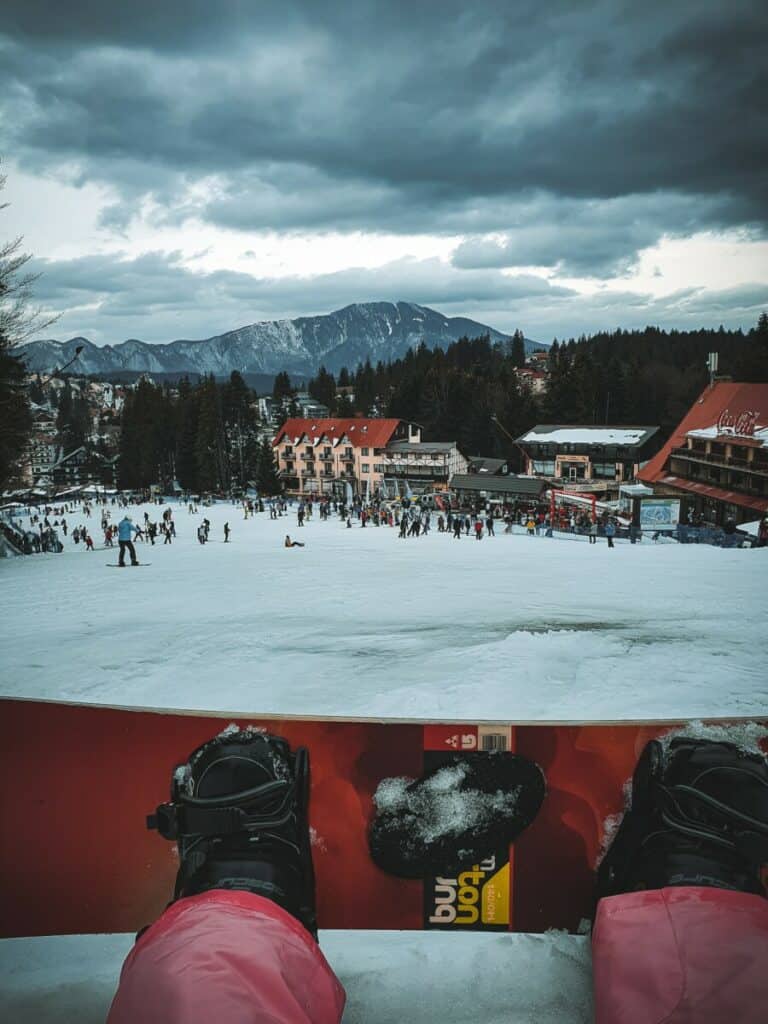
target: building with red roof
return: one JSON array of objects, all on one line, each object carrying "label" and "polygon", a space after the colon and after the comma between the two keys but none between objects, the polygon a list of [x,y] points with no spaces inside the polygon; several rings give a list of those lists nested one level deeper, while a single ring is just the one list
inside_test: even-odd
[{"label": "building with red roof", "polygon": [[737,523],[753,521],[768,514],[768,383],[741,383],[721,380],[713,383],[704,390],[661,450],[639,472],[638,476],[645,483],[652,484],[656,493],[681,498],[681,521],[692,518],[721,525],[731,516]]},{"label": "building with red roof", "polygon": [[281,477],[288,492],[299,494],[345,494],[347,483],[354,494],[373,493],[383,482],[385,449],[393,441],[420,443],[420,427],[398,419],[354,417],[316,419],[290,418],[280,428],[273,442]]}]

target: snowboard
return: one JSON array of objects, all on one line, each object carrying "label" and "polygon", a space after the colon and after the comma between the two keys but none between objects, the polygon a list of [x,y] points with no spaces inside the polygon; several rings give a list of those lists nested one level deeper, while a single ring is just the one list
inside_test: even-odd
[{"label": "snowboard", "polygon": [[[646,741],[681,729],[685,723],[436,723],[284,717],[145,709],[4,698],[0,702],[0,807],[4,824],[0,841],[0,936],[5,937],[73,933],[132,932],[155,920],[171,898],[178,861],[174,846],[146,827],[146,817],[168,798],[172,771],[198,746],[231,724],[260,727],[310,749],[312,787],[310,801],[319,926],[328,929],[423,929],[543,932],[553,927],[575,933],[593,914],[594,871],[608,824],[623,810],[625,784]],[[459,756],[471,758],[480,752],[521,755],[537,763],[546,777],[546,795],[537,816],[510,847],[488,850],[485,856],[448,877],[401,879],[375,866],[368,849],[368,829],[374,813],[374,794],[384,778],[416,778]]]},{"label": "snowboard", "polygon": [[120,566],[119,563],[106,563],[105,565],[108,567],[130,567],[149,566],[153,563],[142,563],[140,562],[133,565],[127,562],[125,566]]}]

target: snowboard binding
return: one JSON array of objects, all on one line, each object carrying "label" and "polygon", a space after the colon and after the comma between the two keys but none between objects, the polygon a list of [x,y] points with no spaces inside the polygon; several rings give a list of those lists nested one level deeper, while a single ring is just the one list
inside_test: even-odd
[{"label": "snowboard binding", "polygon": [[477,752],[452,758],[415,781],[404,779],[386,779],[375,794],[376,814],[369,829],[369,848],[373,861],[386,872],[404,878],[421,878],[432,875],[453,875],[469,865],[481,861],[493,851],[507,847],[536,817],[545,796],[545,778],[538,765],[524,757],[512,754]]},{"label": "snowboard binding", "polygon": [[147,817],[147,826],[178,845],[180,864],[174,892],[174,901],[213,889],[236,889],[249,891],[273,900],[297,918],[316,939],[317,935],[314,875],[308,819],[309,781],[309,753],[303,746],[292,752],[287,740],[256,730],[231,728],[194,750],[186,764],[176,766],[171,783],[171,801],[157,807],[155,814]]},{"label": "snowboard binding", "polygon": [[631,804],[598,870],[597,899],[629,891],[677,886],[706,886],[766,895],[760,876],[761,867],[768,862],[768,761],[759,754],[746,752],[732,743],[677,736],[666,745],[655,739],[645,746],[633,776]]}]

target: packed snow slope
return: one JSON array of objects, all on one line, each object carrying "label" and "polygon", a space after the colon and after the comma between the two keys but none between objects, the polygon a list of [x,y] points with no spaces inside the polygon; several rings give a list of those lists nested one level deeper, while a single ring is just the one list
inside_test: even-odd
[{"label": "packed snow slope", "polygon": [[[402,717],[451,720],[606,720],[765,715],[768,708],[766,619],[768,615],[768,549],[748,550],[650,542],[588,545],[584,539],[532,538],[522,534],[456,540],[433,530],[427,537],[400,540],[390,527],[345,528],[338,518],[297,527],[295,513],[272,522],[265,513],[245,521],[236,507],[222,503],[194,515],[173,503],[179,538],[170,546],[138,544],[139,557],[152,565],[116,570],[117,550],[87,552],[67,538],[63,554],[1,560],[0,573],[4,612],[0,643],[3,695],[276,714]],[[99,509],[89,521],[80,514],[68,516],[70,528],[85,521],[99,543]],[[195,532],[204,515],[211,519],[211,544],[199,546]],[[286,533],[307,543],[305,548],[284,549]],[[223,544],[223,522],[232,527],[232,543]]]},{"label": "packed snow slope", "polygon": [[[348,992],[343,1024],[471,1024],[591,1024],[592,997],[588,938],[560,934],[531,936],[523,935],[373,932],[320,932],[320,946]],[[134,935],[68,936],[0,941],[0,1002],[7,1020],[19,1024],[102,1024],[116,989],[121,964],[134,942]]]}]

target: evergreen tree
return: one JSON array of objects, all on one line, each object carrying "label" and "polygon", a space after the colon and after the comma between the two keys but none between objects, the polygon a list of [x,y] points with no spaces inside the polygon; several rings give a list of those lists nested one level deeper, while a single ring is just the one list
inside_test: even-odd
[{"label": "evergreen tree", "polygon": [[294,390],[291,384],[289,374],[284,371],[280,371],[275,377],[273,385],[273,396],[277,401],[288,397],[294,394]]},{"label": "evergreen tree", "polygon": [[267,439],[260,443],[256,474],[256,484],[260,495],[276,495],[282,492],[282,485],[278,473],[278,467],[272,445]]},{"label": "evergreen tree", "polygon": [[330,409],[333,405],[336,394],[336,382],[332,374],[328,373],[325,366],[320,366],[317,377],[310,380],[308,384],[308,391],[317,401],[325,405]]},{"label": "evergreen tree", "polygon": [[524,337],[519,329],[514,332],[511,340],[510,351],[510,357],[513,366],[519,368],[525,366],[526,357]]},{"label": "evergreen tree", "polygon": [[212,492],[227,489],[229,485],[229,478],[225,447],[224,429],[221,408],[221,395],[214,379],[211,375],[205,378],[199,388],[199,412],[195,445],[195,457],[197,473],[197,486],[201,491]]}]

